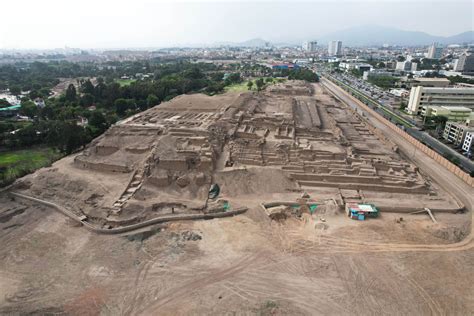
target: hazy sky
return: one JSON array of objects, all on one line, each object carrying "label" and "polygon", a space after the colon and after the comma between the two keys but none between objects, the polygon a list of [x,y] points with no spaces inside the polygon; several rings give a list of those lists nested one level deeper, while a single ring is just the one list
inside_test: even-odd
[{"label": "hazy sky", "polygon": [[50,0],[6,0],[0,2],[0,48],[55,48],[63,46],[88,48],[155,47],[225,41],[242,41],[257,37],[273,41],[285,41],[296,39],[314,38],[338,30],[354,26],[373,24],[409,30],[423,31],[435,35],[452,35],[474,29],[473,18],[474,14],[473,1],[443,0],[421,0],[415,1],[397,0],[367,0],[363,1],[347,0],[293,2],[287,1],[163,1],[141,0],[82,0],[78,1]]}]

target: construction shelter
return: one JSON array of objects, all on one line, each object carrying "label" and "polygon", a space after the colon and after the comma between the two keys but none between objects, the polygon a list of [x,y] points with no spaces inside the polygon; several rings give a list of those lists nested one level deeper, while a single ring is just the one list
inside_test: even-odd
[{"label": "construction shelter", "polygon": [[360,220],[364,220],[368,217],[374,218],[378,216],[379,212],[377,208],[372,204],[347,203],[346,204],[346,210],[347,214],[351,219]]}]

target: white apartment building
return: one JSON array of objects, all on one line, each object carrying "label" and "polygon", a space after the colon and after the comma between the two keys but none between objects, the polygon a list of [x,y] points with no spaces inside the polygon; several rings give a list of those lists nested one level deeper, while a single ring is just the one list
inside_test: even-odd
[{"label": "white apartment building", "polygon": [[474,88],[448,88],[428,87],[419,86],[411,88],[408,106],[408,112],[412,114],[419,115],[422,107],[428,106],[451,107],[449,106],[465,107],[470,109],[474,109]]},{"label": "white apartment building", "polygon": [[330,41],[328,45],[328,55],[331,56],[338,56],[342,55],[342,41]]},{"label": "white apartment building", "polygon": [[460,56],[457,60],[454,65],[454,71],[456,71],[464,73],[470,73],[474,72],[474,53],[468,53]]},{"label": "white apartment building", "polygon": [[471,132],[467,132],[465,137],[464,140],[462,148],[464,152],[471,152],[473,146],[474,140],[474,131],[469,131]]},{"label": "white apartment building", "polygon": [[443,132],[443,138],[451,142],[455,145],[462,145],[468,132],[474,132],[474,128],[466,125],[462,123],[452,122],[453,121],[449,121],[447,122],[446,123],[445,128]]},{"label": "white apartment building", "polygon": [[370,64],[354,62],[341,62],[339,65],[339,69],[347,71],[349,71],[353,69],[355,69],[362,72],[363,73],[371,70],[372,68],[372,66]]},{"label": "white apartment building", "polygon": [[302,46],[303,50],[307,51],[308,52],[313,52],[317,50],[317,41],[305,41]]}]

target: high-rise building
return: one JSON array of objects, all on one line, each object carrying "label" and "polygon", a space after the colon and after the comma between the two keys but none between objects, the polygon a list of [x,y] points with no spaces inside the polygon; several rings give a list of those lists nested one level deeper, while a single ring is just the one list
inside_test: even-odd
[{"label": "high-rise building", "polygon": [[437,43],[433,43],[429,48],[428,51],[427,58],[434,59],[440,59],[442,56],[443,47],[441,46]]},{"label": "high-rise building", "polygon": [[454,70],[457,71],[464,73],[470,73],[474,72],[474,53],[469,52],[471,53],[462,54],[457,61],[454,66]]},{"label": "high-rise building", "polygon": [[328,55],[333,56],[340,56],[342,53],[342,42],[340,41],[330,41],[328,45]]},{"label": "high-rise building", "polygon": [[317,50],[317,41],[305,41],[302,46],[303,50],[310,52],[313,52]]}]

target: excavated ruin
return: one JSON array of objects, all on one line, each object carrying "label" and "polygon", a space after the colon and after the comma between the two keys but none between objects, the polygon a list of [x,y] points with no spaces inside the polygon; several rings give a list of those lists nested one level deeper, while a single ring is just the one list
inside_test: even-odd
[{"label": "excavated ruin", "polygon": [[406,210],[427,207],[453,209],[462,207],[445,192],[419,172],[418,168],[400,155],[394,143],[387,139],[361,116],[329,95],[320,85],[294,81],[274,85],[261,92],[231,93],[214,96],[197,94],[180,96],[118,123],[88,145],[86,149],[30,176],[16,183],[14,190],[23,194],[50,201],[63,206],[91,225],[106,229],[119,227],[175,214],[205,214],[222,210],[222,201],[208,199],[211,184],[220,184],[224,195],[237,197],[241,194],[262,194],[262,203],[266,194],[291,191],[311,191],[313,197],[322,188],[335,188],[334,200],[341,203],[370,197],[382,209],[397,209],[383,197],[393,197],[413,203],[400,203]]}]

